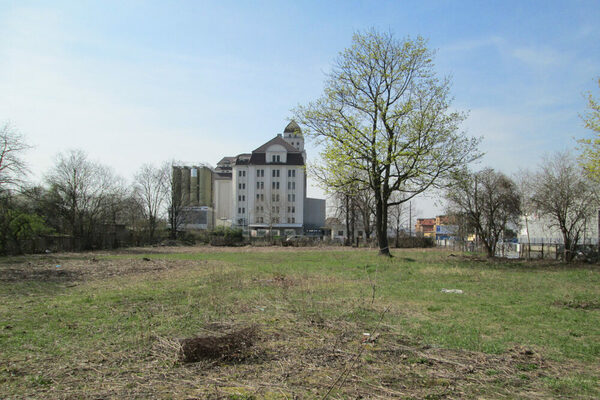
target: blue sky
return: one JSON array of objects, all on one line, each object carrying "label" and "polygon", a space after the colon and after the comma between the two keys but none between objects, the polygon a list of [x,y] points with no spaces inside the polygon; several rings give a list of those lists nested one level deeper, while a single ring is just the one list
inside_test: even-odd
[{"label": "blue sky", "polygon": [[[437,52],[435,60],[437,73],[453,77],[454,107],[470,113],[463,127],[469,135],[483,136],[482,150],[487,153],[479,163],[511,173],[526,167],[534,168],[545,153],[576,147],[574,138],[587,135],[578,116],[585,108],[584,91],[597,92],[594,79],[600,75],[600,3],[596,1],[459,1],[313,1],[217,1],[213,2],[189,1],[71,1],[33,2],[23,1],[0,1],[0,121],[9,120],[35,147],[27,156],[35,179],[41,179],[59,151],[78,147],[128,178],[145,162],[157,163],[169,159],[215,163],[223,156],[251,151],[284,129],[293,107],[317,98],[322,93],[324,77],[337,53],[349,46],[353,32],[372,28],[391,31],[399,37],[423,35]],[[427,213],[436,211],[425,200],[421,208]],[[309,194],[318,195],[320,190],[310,190]],[[309,158],[316,153],[309,146]]]}]

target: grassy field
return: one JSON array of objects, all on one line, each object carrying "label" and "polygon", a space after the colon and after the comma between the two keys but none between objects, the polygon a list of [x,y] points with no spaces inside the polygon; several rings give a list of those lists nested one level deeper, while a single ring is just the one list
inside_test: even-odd
[{"label": "grassy field", "polygon": [[[397,250],[392,259],[379,258],[373,250],[332,248],[328,249],[252,248],[230,249],[193,247],[185,248],[135,249],[111,253],[59,254],[0,259],[0,399],[10,398],[141,398],[226,399],[363,398],[600,398],[600,267],[588,265],[567,266],[550,262],[490,261],[473,256],[433,250]],[[192,363],[178,362],[179,339],[200,336],[210,337],[215,347],[221,337],[235,337],[237,331],[249,327],[255,331],[251,347],[242,341],[239,348]],[[443,293],[441,289],[460,289],[464,293]]]}]

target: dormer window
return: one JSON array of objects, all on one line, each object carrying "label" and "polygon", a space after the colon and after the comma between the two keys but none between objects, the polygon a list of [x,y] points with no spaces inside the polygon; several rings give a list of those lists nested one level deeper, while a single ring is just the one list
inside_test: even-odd
[{"label": "dormer window", "polygon": [[280,155],[273,155],[272,157],[272,161],[273,163],[278,162],[280,162]]}]

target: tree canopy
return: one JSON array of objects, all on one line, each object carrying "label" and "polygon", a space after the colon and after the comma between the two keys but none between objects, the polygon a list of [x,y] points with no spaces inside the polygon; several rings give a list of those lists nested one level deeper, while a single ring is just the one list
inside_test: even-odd
[{"label": "tree canopy", "polygon": [[[587,99],[588,103],[587,110],[582,116],[582,119],[586,128],[594,132],[595,136],[591,138],[580,139],[578,142],[582,145],[581,148],[580,161],[586,172],[591,178],[597,181],[600,181],[600,100],[594,98],[592,93],[587,93]],[[598,86],[600,89],[600,78],[598,78]]]},{"label": "tree canopy", "polygon": [[[387,232],[388,206],[408,201],[429,188],[440,185],[452,171],[478,157],[478,139],[467,138],[459,128],[466,114],[451,110],[450,80],[437,78],[433,69],[433,52],[428,49],[426,40],[421,37],[398,39],[392,34],[371,31],[354,34],[351,46],[339,54],[328,76],[323,95],[317,100],[295,110],[296,117],[306,128],[306,134],[322,146],[321,157],[326,166],[345,170],[355,170],[356,174],[332,173],[330,184],[338,187],[347,184],[344,180],[349,176],[372,191],[375,199],[375,222],[380,254],[389,255]],[[390,200],[395,192],[403,193],[397,200]]]}]

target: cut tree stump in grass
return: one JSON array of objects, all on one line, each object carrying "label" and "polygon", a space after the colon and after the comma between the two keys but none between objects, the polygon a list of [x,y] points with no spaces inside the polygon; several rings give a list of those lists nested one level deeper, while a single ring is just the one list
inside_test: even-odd
[{"label": "cut tree stump in grass", "polygon": [[234,360],[244,358],[249,348],[253,346],[257,336],[257,328],[253,326],[251,327],[243,328],[221,336],[211,336],[197,337],[181,339],[180,361],[185,362],[195,362],[208,359],[221,359]]}]

